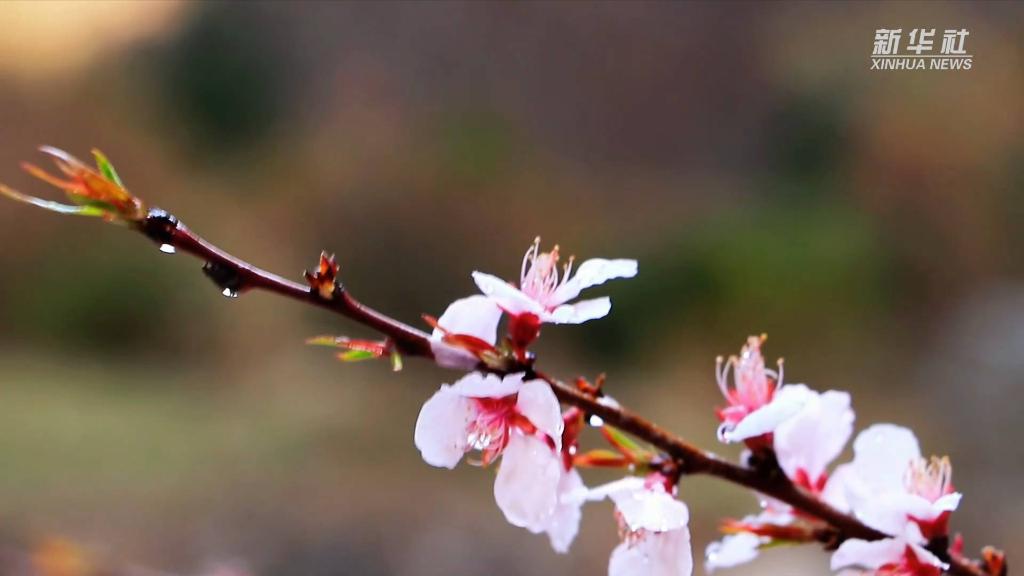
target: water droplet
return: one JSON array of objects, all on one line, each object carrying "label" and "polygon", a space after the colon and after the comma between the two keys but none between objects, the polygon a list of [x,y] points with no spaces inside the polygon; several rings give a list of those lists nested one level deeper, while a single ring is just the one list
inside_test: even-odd
[{"label": "water droplet", "polygon": [[222,292],[221,292],[223,296],[230,298],[237,298],[238,296],[238,292],[229,288],[224,288]]},{"label": "water droplet", "polygon": [[167,254],[175,254],[176,250],[174,246],[165,243],[161,244],[159,248],[160,252]]},{"label": "water droplet", "polygon": [[603,426],[604,422],[600,416],[596,415],[591,415],[588,420],[588,424],[593,427],[599,427]]}]

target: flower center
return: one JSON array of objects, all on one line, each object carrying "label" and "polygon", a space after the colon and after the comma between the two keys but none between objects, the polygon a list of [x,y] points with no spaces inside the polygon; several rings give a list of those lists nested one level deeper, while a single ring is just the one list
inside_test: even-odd
[{"label": "flower center", "polygon": [[[748,413],[769,403],[772,399],[775,390],[782,384],[782,363],[780,359],[778,372],[766,368],[760,348],[766,337],[763,335],[759,337],[752,336],[742,348],[739,356],[732,356],[726,362],[720,357],[716,359],[716,375],[718,384],[724,396],[728,400],[731,407],[736,407],[741,414],[740,419]],[[732,386],[730,387],[730,370],[732,374]]]},{"label": "flower center", "polygon": [[556,244],[550,252],[540,252],[540,240],[538,236],[524,256],[521,271],[520,289],[524,293],[546,307],[553,307],[558,304],[552,301],[553,293],[568,281],[572,269],[573,260],[571,256],[560,272],[558,268],[559,256],[559,248]]},{"label": "flower center", "polygon": [[952,466],[948,457],[939,458],[934,456],[929,460],[921,458],[911,462],[904,478],[905,486],[910,493],[918,495],[933,503],[943,496],[953,493],[952,476]]},{"label": "flower center", "polygon": [[471,448],[482,453],[482,463],[486,465],[495,460],[508,443],[510,426],[515,416],[516,394],[502,398],[478,398],[474,399],[478,409],[475,420],[468,425],[468,443]]}]

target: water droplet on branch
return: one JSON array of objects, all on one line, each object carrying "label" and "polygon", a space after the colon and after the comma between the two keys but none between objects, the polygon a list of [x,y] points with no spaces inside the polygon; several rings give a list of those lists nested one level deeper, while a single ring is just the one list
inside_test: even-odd
[{"label": "water droplet on branch", "polygon": [[600,427],[604,425],[604,420],[600,416],[596,415],[590,415],[588,420],[588,424],[592,427]]},{"label": "water droplet on branch", "polygon": [[243,282],[237,270],[233,267],[215,262],[207,262],[203,267],[203,271],[209,279],[215,283],[221,290],[222,295],[231,298],[238,298],[240,291],[244,289]]},{"label": "water droplet on branch", "polygon": [[166,244],[161,244],[159,248],[160,252],[167,254],[175,254],[176,250],[174,246],[164,243]]}]

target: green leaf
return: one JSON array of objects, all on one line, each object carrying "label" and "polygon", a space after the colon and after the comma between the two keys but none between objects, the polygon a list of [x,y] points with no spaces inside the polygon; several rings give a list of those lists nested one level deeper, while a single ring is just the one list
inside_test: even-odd
[{"label": "green leaf", "polygon": [[605,425],[602,430],[608,440],[618,448],[635,458],[644,454],[650,454],[652,451],[642,446],[623,432],[609,425]]},{"label": "green leaf", "polygon": [[349,350],[338,354],[338,358],[346,362],[355,362],[376,359],[378,356],[372,352],[363,350]]},{"label": "green leaf", "polygon": [[32,205],[44,209],[63,214],[100,217],[108,215],[109,211],[103,208],[104,203],[89,203],[78,206],[70,205],[38,198],[26,195],[4,186],[0,185],[0,193],[14,200]]},{"label": "green leaf", "polygon": [[391,352],[390,358],[393,371],[397,372],[402,370],[403,366],[403,362],[402,358],[400,354],[396,349]]},{"label": "green leaf", "polygon": [[105,155],[97,149],[93,149],[92,152],[96,160],[97,167],[102,175],[115,183],[124,189],[122,182],[113,166]]}]

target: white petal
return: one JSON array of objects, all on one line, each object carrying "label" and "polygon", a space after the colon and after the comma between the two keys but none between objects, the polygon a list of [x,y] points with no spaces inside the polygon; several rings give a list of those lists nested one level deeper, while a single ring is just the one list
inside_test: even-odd
[{"label": "white petal", "polygon": [[689,529],[684,527],[679,529],[661,533],[649,533],[644,535],[637,541],[622,543],[615,548],[609,561],[609,576],[691,576],[693,568],[693,563]]},{"label": "white petal", "polygon": [[646,484],[643,478],[635,476],[628,476],[618,480],[592,488],[587,491],[587,500],[594,501],[601,500],[609,497],[613,494],[622,493],[628,493],[636,491],[645,490]]},{"label": "white petal", "polygon": [[941,497],[933,503],[933,509],[941,513],[942,512],[947,512],[955,511],[958,507],[962,497],[961,493],[951,493]]},{"label": "white petal", "polygon": [[579,324],[590,320],[602,318],[611,311],[611,302],[607,296],[595,299],[585,300],[572,304],[564,304],[557,307],[551,312],[540,315],[543,321],[556,324]]},{"label": "white petal", "polygon": [[468,426],[475,418],[475,410],[472,401],[457,393],[449,385],[444,385],[424,404],[420,412],[415,426],[414,441],[423,458],[428,464],[439,467],[454,468],[468,449]]},{"label": "white petal", "polygon": [[720,541],[713,542],[707,546],[705,567],[709,573],[717,569],[733,567],[750,562],[757,557],[761,543],[761,538],[751,533],[739,533],[726,536]]},{"label": "white petal", "polygon": [[547,382],[537,379],[525,383],[520,390],[517,402],[517,411],[528,419],[535,426],[554,441],[556,451],[561,451],[561,442],[564,425],[559,403],[550,386]]},{"label": "white petal", "polygon": [[688,524],[689,516],[688,509],[686,505],[661,489],[651,489],[646,488],[638,490],[611,492],[609,496],[631,531],[644,530],[656,532],[663,532],[683,528]]},{"label": "white petal", "polygon": [[920,449],[917,440],[912,431],[906,428],[890,424],[876,424],[861,432],[854,443],[855,456],[853,462],[857,475],[876,493],[905,491],[904,478],[910,463],[921,457]]},{"label": "white petal", "polygon": [[537,314],[544,312],[544,307],[517,288],[497,277],[489,274],[478,272],[473,272],[472,277],[483,294],[491,299],[502,308],[511,314],[518,314],[526,312]]},{"label": "white petal", "polygon": [[791,418],[781,423],[774,432],[774,445],[779,463],[789,478],[795,478],[798,470],[804,470],[813,482],[826,470],[828,465],[841,453],[853,430],[854,413],[850,408],[850,395],[844,392],[828,391],[822,394],[811,393],[801,411]]},{"label": "white petal", "polygon": [[463,396],[474,398],[503,398],[517,393],[523,385],[522,380],[524,374],[520,373],[500,377],[494,374],[482,374],[478,372],[473,372],[460,379],[452,386],[453,390]]},{"label": "white petal", "polygon": [[592,501],[607,498],[612,500],[630,530],[667,531],[688,525],[689,515],[687,506],[658,486],[648,486],[644,478],[629,476],[592,489],[587,492],[587,499]]},{"label": "white petal", "polygon": [[[492,300],[484,296],[477,295],[457,300],[449,305],[437,322],[440,327],[452,334],[464,334],[476,337],[493,345],[496,341],[497,329],[502,313]],[[439,339],[444,335],[443,331],[435,328],[431,338]]]},{"label": "white petal", "polygon": [[837,509],[844,512],[849,512],[851,508],[847,493],[850,492],[849,483],[854,480],[855,473],[850,464],[844,464],[836,468],[830,476],[822,493],[822,499],[827,503]]},{"label": "white petal", "polygon": [[836,570],[847,567],[860,566],[872,569],[876,569],[886,564],[899,562],[902,557],[906,547],[906,542],[901,539],[891,538],[869,542],[864,540],[854,539],[845,540],[833,554],[831,560],[831,569]]},{"label": "white petal", "polygon": [[572,468],[568,472],[563,472],[557,489],[558,497],[558,502],[554,512],[546,528],[553,549],[559,553],[566,553],[578,532],[581,516],[582,501],[577,495],[586,490],[581,477],[576,469]]},{"label": "white petal", "polygon": [[775,394],[771,402],[749,414],[732,429],[723,432],[722,437],[728,442],[738,442],[772,432],[783,422],[799,413],[813,393],[805,386],[801,384],[792,384],[781,387]]},{"label": "white petal", "polygon": [[504,451],[494,486],[494,494],[496,502],[509,523],[537,533],[545,531],[555,512],[558,502],[558,488],[562,473],[561,458],[543,441],[533,436],[527,436],[514,431],[510,440]]},{"label": "white petal", "polygon": [[858,501],[851,499],[856,516],[869,526],[890,535],[898,535],[902,533],[908,523],[908,516],[914,516],[929,520],[932,511],[931,503],[922,497],[904,492],[876,492],[869,489],[867,496]]},{"label": "white petal", "polygon": [[602,284],[609,280],[619,278],[631,278],[637,275],[638,265],[636,260],[628,259],[616,259],[612,260],[596,258],[588,260],[580,264],[572,278],[556,290],[552,296],[552,303],[564,303],[578,296],[583,289]]}]

